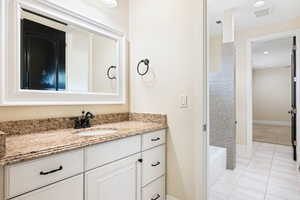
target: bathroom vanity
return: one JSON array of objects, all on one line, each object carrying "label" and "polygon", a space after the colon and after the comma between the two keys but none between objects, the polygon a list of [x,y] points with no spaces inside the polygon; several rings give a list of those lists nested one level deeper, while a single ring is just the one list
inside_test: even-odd
[{"label": "bathroom vanity", "polygon": [[[10,199],[19,200],[46,200],[50,199],[63,200],[67,199],[78,200],[96,200],[100,199],[111,200],[121,199],[128,200],[165,200],[165,173],[166,125],[158,123],[131,120],[108,124],[96,125],[89,129],[90,132],[103,131],[98,135],[82,136],[78,133],[83,132],[88,130],[65,129],[48,131],[41,133],[36,133],[7,137],[7,149],[6,156],[0,159],[1,169],[1,191],[3,190],[0,200],[6,200]],[[105,134],[105,130],[116,130],[113,133],[109,132]]]},{"label": "bathroom vanity", "polygon": [[[5,154],[0,156],[0,200],[120,200],[165,200],[165,163],[166,117],[161,115],[122,113],[95,116],[90,127],[90,123],[82,123],[73,119],[65,118],[0,122],[0,131],[6,133]],[[2,41],[0,51],[0,74],[6,74],[0,77],[0,106],[59,105],[113,105],[126,103],[127,86],[126,79],[128,56],[126,40],[127,33],[119,30],[104,23],[87,17],[79,12],[58,5],[49,0],[0,0],[0,37]],[[146,73],[149,67],[149,60],[144,59],[144,63],[147,67]],[[140,75],[145,73],[139,70]]]}]

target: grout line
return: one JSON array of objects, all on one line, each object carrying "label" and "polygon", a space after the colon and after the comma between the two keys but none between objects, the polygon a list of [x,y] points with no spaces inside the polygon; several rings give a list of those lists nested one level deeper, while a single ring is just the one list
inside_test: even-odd
[{"label": "grout line", "polygon": [[264,199],[266,200],[268,191],[269,184],[271,175],[271,173],[273,165],[274,158],[276,149],[276,147],[274,147],[272,158],[271,162],[271,166],[270,166],[268,178],[266,187],[265,192]]}]

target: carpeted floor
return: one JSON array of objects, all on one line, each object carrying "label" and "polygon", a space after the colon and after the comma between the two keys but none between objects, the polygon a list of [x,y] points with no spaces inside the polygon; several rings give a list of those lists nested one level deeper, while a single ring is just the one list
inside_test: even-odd
[{"label": "carpeted floor", "polygon": [[260,142],[276,144],[287,145],[291,146],[291,128],[288,126],[279,126],[269,125],[253,124],[253,141]]}]

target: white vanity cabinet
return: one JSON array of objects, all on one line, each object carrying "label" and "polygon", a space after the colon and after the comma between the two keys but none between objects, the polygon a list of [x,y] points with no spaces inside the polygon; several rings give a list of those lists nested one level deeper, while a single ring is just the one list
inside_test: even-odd
[{"label": "white vanity cabinet", "polygon": [[77,150],[57,154],[42,158],[10,165],[4,167],[4,196],[0,196],[0,200],[50,200],[54,199],[59,200],[64,200],[68,199],[77,200],[114,200],[118,199],[127,200],[165,200],[165,130],[162,130],[135,136],[128,137],[100,144],[90,146]]}]

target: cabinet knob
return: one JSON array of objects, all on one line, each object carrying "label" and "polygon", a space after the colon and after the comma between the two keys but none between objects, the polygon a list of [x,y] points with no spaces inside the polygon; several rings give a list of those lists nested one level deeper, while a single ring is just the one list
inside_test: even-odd
[{"label": "cabinet knob", "polygon": [[138,162],[142,163],[143,161],[143,159],[138,159]]}]

